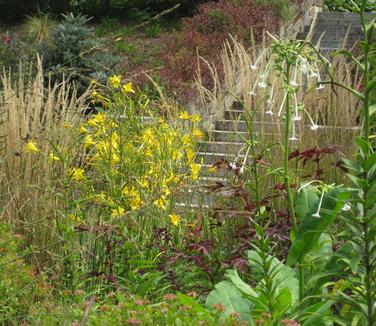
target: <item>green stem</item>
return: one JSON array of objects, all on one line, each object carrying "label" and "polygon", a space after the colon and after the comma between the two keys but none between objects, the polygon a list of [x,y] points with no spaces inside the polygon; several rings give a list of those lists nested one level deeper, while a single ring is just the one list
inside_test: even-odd
[{"label": "green stem", "polygon": [[[366,201],[368,196],[369,182],[367,188],[363,192],[363,216],[364,220],[362,224],[364,239],[364,255],[365,273],[364,284],[366,292],[367,304],[367,316],[368,326],[373,326],[374,322],[373,309],[374,311],[373,285],[371,259],[371,252],[369,238],[368,211]],[[362,11],[360,15],[362,27],[364,32],[364,41],[366,45],[364,52],[364,83],[365,87],[364,98],[364,106],[363,110],[364,115],[363,136],[365,141],[369,143],[370,129],[370,91],[367,87],[370,81],[369,49],[369,42],[364,12]],[[371,154],[371,145],[363,157],[363,165]],[[367,175],[361,177],[367,178]]]},{"label": "green stem", "polygon": [[304,300],[305,295],[305,291],[304,274],[304,269],[301,263],[300,262],[298,267],[299,273],[299,300],[302,304],[303,299]]},{"label": "green stem", "polygon": [[[290,101],[290,94],[288,93],[286,94],[285,113],[285,128],[284,133],[285,131],[284,148],[284,181],[286,189],[287,195],[288,206],[291,222],[295,232],[297,228],[297,223],[295,217],[294,205],[293,201],[293,197],[290,186],[289,163],[289,148],[290,150],[289,144],[290,126],[291,122]],[[285,82],[289,83],[290,74],[290,70],[291,66],[288,62],[286,70]]]},{"label": "green stem", "polygon": [[[367,87],[368,86],[370,77],[369,72],[370,67],[369,66],[369,42],[366,24],[366,23],[363,11],[360,16],[361,16],[361,22],[364,33],[364,41],[368,46],[365,47],[364,56],[364,83],[365,87]],[[370,100],[370,92],[367,88],[365,89],[364,98],[364,118],[363,135],[366,141],[368,142],[369,141],[370,129],[370,118],[369,114]],[[367,158],[368,157],[368,153],[367,152],[366,157]]]}]

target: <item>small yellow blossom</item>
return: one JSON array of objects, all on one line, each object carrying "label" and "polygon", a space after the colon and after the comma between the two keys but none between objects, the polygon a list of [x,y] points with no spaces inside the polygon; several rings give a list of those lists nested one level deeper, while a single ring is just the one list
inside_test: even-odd
[{"label": "small yellow blossom", "polygon": [[183,111],[179,116],[180,119],[185,120],[189,120],[190,118],[190,116],[188,112],[187,111]]},{"label": "small yellow blossom", "polygon": [[39,152],[39,150],[35,144],[30,140],[27,144],[26,143],[25,150],[28,152]]},{"label": "small yellow blossom", "polygon": [[85,149],[86,148],[90,147],[94,145],[95,145],[95,141],[94,143],[92,136],[89,134],[85,136],[83,141]]},{"label": "small yellow blossom", "polygon": [[147,178],[143,178],[140,180],[140,184],[143,188],[147,188],[149,186],[149,182]]},{"label": "small yellow blossom", "polygon": [[117,207],[116,208],[111,210],[111,217],[119,217],[123,215],[124,215],[125,209],[123,207],[119,206]]},{"label": "small yellow blossom", "polygon": [[188,162],[192,162],[195,156],[195,151],[191,148],[193,147],[188,147],[185,149]]},{"label": "small yellow blossom", "polygon": [[204,135],[202,131],[196,128],[193,128],[192,133],[191,133],[193,137],[199,138],[199,139],[203,138]]},{"label": "small yellow blossom", "polygon": [[197,122],[201,121],[202,118],[201,115],[200,115],[196,113],[197,114],[193,114],[190,118],[193,123],[197,123]]},{"label": "small yellow blossom", "polygon": [[60,160],[59,157],[55,156],[52,152],[49,154],[48,161],[51,162],[58,161]]},{"label": "small yellow blossom", "polygon": [[143,202],[139,194],[136,196],[132,197],[129,201],[130,207],[131,205],[131,210],[135,210],[142,206],[143,204]]},{"label": "small yellow blossom", "polygon": [[143,134],[143,138],[142,136],[144,142],[147,143],[153,143],[155,139],[153,132],[151,128],[146,128]]},{"label": "small yellow blossom", "polygon": [[119,156],[115,153],[114,152],[112,153],[111,162],[113,164],[117,164],[121,161],[120,160]]},{"label": "small yellow blossom", "polygon": [[212,173],[216,173],[217,171],[217,166],[213,165],[212,167],[208,168],[208,172]]},{"label": "small yellow blossom", "polygon": [[121,81],[121,75],[115,75],[111,77],[110,77],[108,81],[109,81],[110,84],[113,88],[118,89],[120,85]]},{"label": "small yellow blossom", "polygon": [[101,193],[95,195],[94,198],[94,202],[97,203],[101,203],[105,201],[106,200],[106,196],[105,192],[101,191],[103,192],[99,192]]},{"label": "small yellow blossom", "polygon": [[132,83],[130,82],[128,83],[124,85],[123,84],[123,89],[124,93],[135,93],[135,91],[133,89]]},{"label": "small yellow blossom", "polygon": [[75,214],[71,214],[67,216],[69,217],[68,218],[72,221],[76,223],[78,223],[82,221],[80,217]]},{"label": "small yellow blossom", "polygon": [[69,129],[73,127],[73,125],[65,122],[64,124],[63,122],[63,126],[65,129]]},{"label": "small yellow blossom", "polygon": [[81,125],[79,131],[81,134],[89,133],[89,130],[88,129]]},{"label": "small yellow blossom", "polygon": [[171,223],[175,226],[178,226],[180,222],[181,219],[179,215],[175,214],[171,214],[169,215]]},{"label": "small yellow blossom", "polygon": [[193,180],[197,180],[199,176],[199,173],[201,169],[201,165],[196,163],[191,163],[190,165],[191,173],[191,177]]},{"label": "small yellow blossom", "polygon": [[166,204],[166,196],[162,195],[161,197],[154,201],[154,205],[163,210],[166,210],[167,209]]},{"label": "small yellow blossom", "polygon": [[72,180],[77,181],[84,180],[85,178],[84,174],[84,170],[81,168],[72,168],[68,171],[68,175],[71,177]]},{"label": "small yellow blossom", "polygon": [[91,95],[93,98],[99,97],[99,96],[98,92],[94,90]]},{"label": "small yellow blossom", "polygon": [[182,137],[182,141],[185,146],[190,145],[192,141],[189,135],[183,135]]},{"label": "small yellow blossom", "polygon": [[104,120],[104,116],[103,114],[99,112],[99,113],[95,115],[91,120],[90,118],[87,122],[87,125],[94,127],[98,126],[99,125],[103,124]]}]

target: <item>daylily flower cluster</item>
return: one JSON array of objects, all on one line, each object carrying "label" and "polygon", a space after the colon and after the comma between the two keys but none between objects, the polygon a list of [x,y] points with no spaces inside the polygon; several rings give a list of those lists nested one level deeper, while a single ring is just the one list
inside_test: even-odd
[{"label": "daylily flower cluster", "polygon": [[[68,214],[71,220],[77,223],[85,223],[90,208],[94,205],[104,212],[101,216],[104,220],[126,217],[131,213],[145,212],[151,209],[158,210],[169,219],[169,222],[176,226],[181,222],[180,217],[174,213],[174,198],[182,188],[198,178],[201,170],[201,165],[196,162],[196,142],[204,136],[197,125],[201,118],[198,114],[191,115],[187,112],[181,112],[178,119],[180,123],[178,128],[167,121],[153,114],[148,99],[133,99],[127,95],[115,92],[114,98],[110,98],[96,93],[95,97],[102,96],[110,105],[105,109],[92,115],[78,126],[79,142],[82,152],[83,159],[79,166],[66,166],[66,183],[72,192],[72,197],[77,197]],[[41,153],[36,142],[30,141],[25,145],[25,150],[34,153]],[[119,88],[121,82],[119,76],[112,76],[108,82],[114,89]],[[50,153],[50,162],[59,161],[60,153]],[[142,116],[148,116],[145,121]],[[134,111],[139,108],[139,112]]]}]

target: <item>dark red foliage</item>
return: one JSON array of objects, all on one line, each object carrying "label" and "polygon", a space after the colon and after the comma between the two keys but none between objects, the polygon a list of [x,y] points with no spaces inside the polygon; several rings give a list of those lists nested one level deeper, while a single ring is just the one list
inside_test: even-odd
[{"label": "dark red foliage", "polygon": [[[295,159],[299,162],[301,162],[303,167],[307,167],[306,166],[308,162],[312,162],[315,167],[313,173],[301,177],[306,178],[323,179],[324,174],[327,169],[322,167],[322,161],[324,157],[330,154],[340,153],[340,148],[335,146],[331,147],[327,147],[323,148],[314,147],[307,150],[301,152],[301,151],[297,150],[289,154],[289,160]],[[335,166],[341,168],[340,162],[333,165]]]},{"label": "dark red foliage", "polygon": [[[163,39],[164,46],[162,52],[163,68],[161,71],[161,76],[162,80],[175,89],[177,93],[187,99],[194,94],[189,85],[194,79],[198,66],[197,53],[206,59],[209,63],[215,64],[221,77],[223,70],[221,66],[221,52],[224,42],[230,34],[249,47],[252,43],[252,36],[256,41],[260,41],[265,30],[272,32],[278,27],[278,20],[276,15],[270,6],[256,4],[254,0],[242,0],[236,1],[220,0],[215,2],[212,1],[199,6],[196,15],[183,20],[181,31],[176,32],[172,35],[167,33]],[[210,87],[212,83],[212,79],[209,70],[205,64],[201,64],[202,79],[205,86]]]}]

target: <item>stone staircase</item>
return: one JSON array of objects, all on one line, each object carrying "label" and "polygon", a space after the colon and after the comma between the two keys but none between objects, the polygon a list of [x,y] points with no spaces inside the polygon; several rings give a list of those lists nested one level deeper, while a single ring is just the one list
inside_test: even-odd
[{"label": "stone staircase", "polygon": [[[197,157],[197,161],[202,163],[202,174],[199,185],[196,189],[190,191],[191,201],[190,208],[195,207],[214,210],[218,207],[223,207],[223,200],[230,201],[229,210],[235,209],[241,199],[237,200],[235,196],[231,196],[231,180],[236,179],[234,173],[231,169],[220,169],[214,173],[210,171],[214,164],[221,162],[225,165],[239,166],[243,163],[246,154],[245,145],[245,141],[249,136],[242,108],[239,104],[235,102],[230,109],[225,111],[222,119],[215,121],[215,128],[207,133],[206,140],[199,143],[199,151]],[[320,40],[320,47],[323,52],[327,54],[337,49],[341,46],[350,49],[361,39],[362,33],[360,21],[357,15],[351,13],[333,12],[318,13],[316,21],[315,27],[311,33],[311,26],[305,26],[304,30],[297,35],[297,39],[305,40],[310,33],[313,44],[317,44]],[[255,120],[260,120],[253,125],[253,132],[257,132],[262,129],[264,133],[276,134],[277,127],[281,127],[269,117],[256,117]],[[369,14],[369,19],[375,14]],[[342,41],[346,38],[346,42]]]},{"label": "stone staircase", "polygon": [[[315,27],[311,36],[311,40],[313,44],[317,44],[320,40],[320,48],[325,54],[336,50],[340,47],[344,47],[351,50],[362,38],[362,31],[360,19],[357,14],[345,12],[320,12],[317,16]],[[309,37],[311,26],[305,26],[304,30],[297,35],[297,39],[304,40]],[[367,15],[368,20],[376,15],[372,13]]]}]

